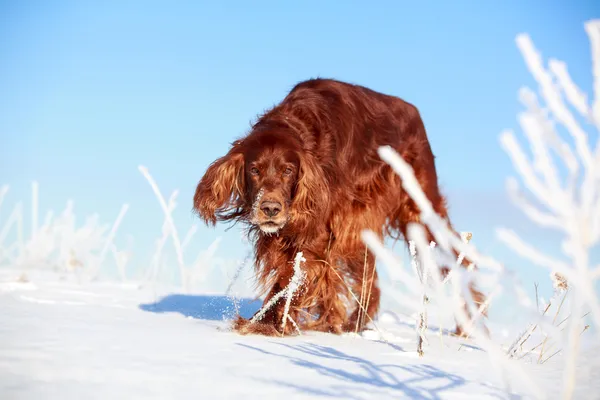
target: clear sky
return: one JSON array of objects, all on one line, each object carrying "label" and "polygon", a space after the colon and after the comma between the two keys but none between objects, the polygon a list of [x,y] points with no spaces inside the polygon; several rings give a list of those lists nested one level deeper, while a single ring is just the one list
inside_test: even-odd
[{"label": "clear sky", "polygon": [[[134,236],[137,263],[147,263],[154,239],[160,235],[162,214],[149,186],[136,167],[141,163],[149,168],[166,197],[174,189],[180,190],[176,219],[182,235],[197,219],[190,213],[195,186],[208,164],[228,150],[230,142],[247,132],[251,120],[281,99],[298,81],[317,76],[342,79],[405,98],[420,108],[439,167],[440,183],[449,197],[451,216],[460,230],[471,230],[478,245],[523,273],[523,281],[546,280],[546,271],[530,267],[493,238],[496,225],[512,226],[535,244],[557,247],[549,235],[530,226],[504,196],[505,179],[515,171],[497,139],[503,128],[517,129],[518,89],[524,85],[534,85],[514,41],[516,34],[527,31],[544,56],[565,60],[574,79],[587,91],[591,90],[589,42],[582,26],[587,19],[600,17],[600,7],[596,1],[447,1],[429,2],[381,1],[368,6],[367,2],[185,1],[33,1],[0,2],[0,182],[11,185],[8,205],[22,199],[28,208],[31,180],[40,182],[42,216],[46,209],[62,210],[67,199],[72,198],[81,223],[84,216],[96,212],[110,224],[125,201],[132,206],[119,232],[119,244],[128,233]],[[244,250],[236,230],[226,232],[220,254],[241,258]],[[200,228],[193,245],[204,247],[225,230]]]}]

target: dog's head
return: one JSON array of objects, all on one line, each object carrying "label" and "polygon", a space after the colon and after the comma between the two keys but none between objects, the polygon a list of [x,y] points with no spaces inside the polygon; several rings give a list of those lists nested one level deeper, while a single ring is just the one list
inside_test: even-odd
[{"label": "dog's head", "polygon": [[250,223],[258,227],[265,233],[275,233],[285,226],[290,218],[290,208],[297,189],[301,165],[299,147],[289,140],[282,140],[282,135],[264,134],[251,139],[246,143],[244,157],[244,172],[248,198],[253,203],[250,215]]},{"label": "dog's head", "polygon": [[214,225],[219,220],[242,220],[251,224],[266,234],[278,233],[287,225],[295,225],[299,228],[318,215],[328,203],[328,190],[322,170],[314,158],[302,148],[302,143],[295,139],[292,133],[281,127],[276,129],[256,131],[242,140],[236,141],[228,153],[210,165],[198,185],[194,198],[194,208],[206,223]]}]

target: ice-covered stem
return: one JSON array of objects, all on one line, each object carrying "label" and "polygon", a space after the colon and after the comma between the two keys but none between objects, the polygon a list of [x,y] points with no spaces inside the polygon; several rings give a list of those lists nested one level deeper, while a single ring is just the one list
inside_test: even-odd
[{"label": "ice-covered stem", "polygon": [[[429,302],[429,299],[427,295],[427,282],[428,272],[425,266],[421,265],[417,260],[416,254],[416,250],[414,242],[410,240],[409,244],[409,248],[412,258],[411,264],[419,277],[421,282],[422,290],[422,303],[417,322],[417,354],[422,357],[424,354],[423,345],[427,343],[427,340],[425,336],[425,332],[427,328],[427,306]],[[431,248],[435,247],[435,242],[430,243]]]},{"label": "ice-covered stem", "polygon": [[125,282],[127,279],[126,266],[130,258],[130,252],[126,251],[119,251],[113,243],[110,247],[110,250],[113,255],[116,264],[122,281]]},{"label": "ice-covered stem", "polygon": [[409,241],[408,245],[409,249],[409,252],[411,256],[411,266],[416,275],[422,283],[423,281],[423,272],[419,265],[417,261],[416,254],[416,249],[415,244],[413,241]]},{"label": "ice-covered stem", "polygon": [[302,252],[298,252],[295,257],[293,269],[294,273],[290,281],[286,287],[272,297],[253,317],[250,321],[250,324],[261,320],[267,311],[282,297],[286,298],[286,302],[284,312],[284,316],[282,320],[282,330],[285,326],[285,324],[288,319],[292,321],[288,314],[291,300],[297,289],[302,285],[305,278],[305,272],[300,267],[300,263],[306,261]]},{"label": "ice-covered stem", "polygon": [[39,197],[39,186],[37,181],[33,181],[32,184],[32,210],[31,208],[32,214],[32,221],[31,238],[34,239],[37,233],[38,229]]},{"label": "ice-covered stem", "polygon": [[579,270],[571,268],[567,263],[555,259],[542,253],[523,241],[516,233],[507,229],[500,228],[496,230],[498,238],[520,255],[535,264],[550,269],[555,274],[559,274],[568,282],[577,287],[577,292],[584,297],[591,310],[591,314],[597,326],[600,327],[600,307],[594,289],[590,274],[586,270],[582,275]]},{"label": "ice-covered stem", "polygon": [[18,250],[18,257],[22,257],[24,254],[25,244],[24,246],[23,227],[23,204],[20,202],[18,202],[13,209],[7,220],[4,225],[0,231],[0,247],[4,247],[4,242],[9,232],[14,224],[16,228],[17,237],[16,246]]},{"label": "ice-covered stem", "polygon": [[[537,323],[531,323],[526,330],[521,333],[513,342],[507,351],[507,355],[510,357],[514,357],[518,349],[520,349],[523,345],[531,336],[536,329],[537,329],[538,325]],[[548,302],[542,314],[543,317],[545,315],[552,304],[553,298]]]},{"label": "ice-covered stem", "polygon": [[129,208],[129,204],[123,204],[117,217],[112,226],[107,238],[106,239],[98,260],[95,267],[91,272],[92,279],[96,278],[103,263],[107,253],[112,245],[114,238],[119,227]]},{"label": "ice-covered stem", "polygon": [[[456,294],[462,284],[459,279],[454,278],[451,282],[454,287],[454,295],[450,297],[445,293],[443,286],[443,280],[437,264],[432,254],[430,245],[427,243],[425,230],[422,225],[411,223],[408,227],[408,232],[409,238],[415,242],[420,262],[427,266],[426,268],[430,273],[433,283],[433,291],[435,300],[446,307],[448,311],[453,314],[457,321],[462,326],[467,326],[471,321],[464,308],[460,299]],[[487,353],[493,366],[503,375],[508,371],[512,372],[514,376],[522,381],[533,393],[536,397],[543,398],[543,392],[520,365],[510,360],[502,350],[499,345],[495,343],[488,337],[484,331],[475,324],[472,327],[472,331],[475,335],[475,340]]]},{"label": "ice-covered stem", "polygon": [[197,231],[198,227],[195,223],[189,229],[183,241],[181,246],[182,248],[182,253],[186,248],[189,244],[194,235]]},{"label": "ice-covered stem", "polygon": [[594,101],[592,107],[592,112],[595,124],[598,130],[600,130],[600,20],[597,19],[589,21],[584,24],[584,28],[590,40],[592,60],[593,84]]},{"label": "ice-covered stem", "polygon": [[18,202],[13,209],[13,210],[7,219],[4,225],[0,231],[0,247],[4,247],[4,242],[9,232],[11,227],[18,221],[19,215],[22,211],[22,203]]},{"label": "ice-covered stem", "polygon": [[[565,300],[567,295],[567,291],[565,290],[561,301],[558,307],[557,308],[555,315],[553,319],[552,324],[553,325],[555,324],[563,304]],[[538,362],[539,364],[542,360],[544,353],[545,344],[547,343],[548,335],[544,335],[544,338],[542,342],[540,353],[538,358]],[[562,290],[558,290],[554,293],[557,294],[564,291],[562,291]]]},{"label": "ice-covered stem", "polygon": [[[152,258],[151,267],[149,270],[149,275],[148,279],[154,284],[156,280],[160,266],[162,252],[167,240],[170,235],[170,224],[169,226],[166,220],[163,223],[162,232],[162,236],[156,240],[155,245],[155,250]],[[177,195],[177,191],[174,191],[169,198],[167,205],[167,211],[170,215],[175,208],[175,200]]]},{"label": "ice-covered stem", "polygon": [[306,274],[301,268],[301,263],[306,262],[306,260],[303,256],[303,252],[298,252],[295,257],[294,261],[293,268],[294,273],[290,282],[287,287],[286,295],[286,302],[284,308],[284,312],[282,320],[282,324],[281,328],[283,332],[288,319],[292,320],[289,316],[289,310],[291,303],[292,299],[299,287],[303,284]]},{"label": "ice-covered stem", "polygon": [[17,215],[16,221],[17,233],[17,240],[19,251],[19,255],[22,256],[24,255],[25,245],[24,235],[23,228],[23,210],[22,203],[17,204],[20,206],[19,211]]},{"label": "ice-covered stem", "polygon": [[[229,298],[231,295],[231,291],[236,282],[240,275],[243,268],[249,263],[251,259],[253,254],[252,247],[247,249],[247,250],[243,261],[239,262],[233,277],[230,282],[226,290],[225,295]],[[242,242],[246,245],[248,244],[248,239],[246,235],[241,235]],[[234,300],[235,302],[235,297]]]},{"label": "ice-covered stem", "polygon": [[[408,293],[405,295],[393,290],[387,293],[392,297],[400,304],[404,304],[412,310],[418,310],[421,303],[417,299],[420,293],[420,282],[416,279],[414,275],[407,273],[403,266],[402,261],[395,256],[390,250],[386,248],[377,235],[372,230],[365,230],[361,232],[361,239],[383,264],[386,268],[390,276],[392,282],[401,282],[405,286]],[[350,292],[359,304],[359,299]]]},{"label": "ice-covered stem", "polygon": [[[176,227],[172,218],[172,212],[174,207],[170,208],[167,204],[156,183],[145,166],[140,165],[138,168],[142,174],[147,180],[156,196],[159,203],[165,215],[165,221],[172,237],[178,264],[182,278],[184,277],[186,272],[181,243]],[[176,190],[172,196],[173,202],[178,192]]]},{"label": "ice-covered stem", "polygon": [[[491,364],[498,375],[504,378],[509,374],[513,377],[521,381],[531,392],[536,398],[545,398],[542,390],[522,367],[521,365],[510,360],[504,353],[500,345],[492,340],[487,334],[476,322],[477,314],[472,318],[468,315],[465,309],[463,299],[468,297],[466,282],[463,277],[467,272],[459,270],[455,270],[458,276],[451,280],[453,288],[452,295],[446,297],[443,287],[441,276],[437,265],[433,262],[433,258],[429,258],[427,262],[431,264],[430,269],[434,284],[434,295],[437,301],[448,306],[449,310],[454,316],[459,325],[466,327],[466,331],[469,336],[474,335],[476,343],[488,354]],[[409,234],[417,243],[418,248],[425,249],[425,231],[422,226],[415,224],[409,228]],[[507,390],[509,390],[510,383],[506,379]],[[479,309],[478,314],[483,310]],[[462,297],[460,294],[462,290]]]},{"label": "ice-covered stem", "polygon": [[[207,276],[209,271],[210,264],[214,257],[222,240],[222,236],[217,236],[213,241],[206,250],[200,251],[193,264],[192,269],[193,271],[200,270],[200,282],[205,282]],[[188,281],[189,277],[182,276],[183,284],[184,288],[187,290]]]},{"label": "ice-covered stem", "polygon": [[[556,120],[564,125],[575,141],[577,152],[586,170],[590,170],[594,164],[592,153],[588,144],[587,135],[577,122],[565,103],[560,93],[559,86],[555,84],[552,74],[544,68],[541,58],[541,54],[536,50],[530,37],[526,34],[519,34],[516,38],[516,42],[524,58],[526,64],[532,75],[539,85],[541,94]],[[579,88],[578,90],[569,78],[569,82],[564,81],[559,83],[566,84],[570,84],[573,86],[565,88],[567,92],[576,93],[580,93]],[[584,109],[584,115],[589,115],[590,111],[586,104],[582,105],[578,105]],[[568,74],[564,66],[564,74]],[[554,61],[555,65],[558,61]]]},{"label": "ice-covered stem", "polygon": [[9,190],[9,185],[2,185],[4,186],[0,187],[0,210],[3,203],[5,197]]},{"label": "ice-covered stem", "polygon": [[396,152],[389,146],[381,146],[378,150],[379,156],[392,167],[393,170],[400,176],[403,188],[413,200],[420,210],[420,218],[422,223],[427,225],[433,235],[437,245],[446,250],[453,248],[467,256],[475,265],[484,266],[496,272],[504,272],[504,268],[502,264],[492,258],[479,253],[474,247],[464,241],[457,235],[453,231],[449,226],[447,221],[442,218],[434,211],[431,203],[422,190],[418,182],[410,165]]},{"label": "ice-covered stem", "polygon": [[[515,40],[528,68],[538,85],[540,94],[550,112],[542,112],[532,91],[523,88],[521,97],[528,110],[520,117],[521,126],[531,146],[533,159],[528,161],[510,130],[501,134],[501,142],[528,188],[548,211],[542,211],[514,196],[515,200],[529,218],[540,225],[557,229],[564,233],[563,252],[570,260],[564,263],[544,255],[507,230],[499,231],[499,237],[511,247],[532,261],[549,269],[554,274],[559,274],[558,286],[568,286],[572,294],[571,305],[571,317],[568,328],[563,397],[571,399],[575,383],[575,366],[580,340],[582,308],[584,304],[590,308],[594,323],[600,329],[600,307],[594,288],[595,274],[589,264],[590,249],[600,242],[600,147],[597,141],[593,150],[588,141],[588,136],[571,109],[592,123],[600,130],[600,20],[586,21],[585,28],[591,44],[594,98],[590,106],[584,92],[574,84],[564,62],[550,59],[548,69],[543,64],[541,56],[526,33],[518,35]],[[549,154],[551,149],[555,150],[559,160],[565,164],[570,174],[567,185],[561,185],[553,160]],[[575,152],[571,151],[569,145],[558,136],[555,122],[563,126],[574,142]],[[577,177],[579,161],[583,165],[582,178]],[[512,181],[512,191],[516,192],[517,183]]]},{"label": "ice-covered stem", "polygon": [[[470,232],[461,232],[461,238],[464,242],[468,244],[470,241],[472,237],[472,233]],[[461,252],[457,258],[456,263],[454,263],[458,266],[462,265],[463,261],[465,257],[465,254]],[[443,284],[445,284],[452,279],[452,278],[454,271],[450,270],[444,279]]]},{"label": "ice-covered stem", "polygon": [[231,292],[233,287],[237,281],[240,275],[242,270],[247,264],[250,260],[252,256],[251,251],[248,251],[246,255],[242,261],[238,263],[238,265],[235,271],[234,275],[231,279],[227,288],[225,292],[225,296],[230,299],[232,299],[237,313],[237,304],[235,296]]},{"label": "ice-covered stem", "polygon": [[254,323],[261,320],[266,312],[282,297],[286,294],[286,292],[287,286],[271,298],[267,304],[263,305],[261,309],[254,315],[250,321],[250,323]]},{"label": "ice-covered stem", "polygon": [[[8,193],[9,187],[8,185],[3,185],[0,189],[0,210],[1,210],[4,199],[7,193]],[[6,256],[5,254],[8,251],[4,248],[3,244],[3,240],[4,239],[0,238],[0,263],[3,263],[2,262]],[[4,229],[3,227],[2,232]],[[1,233],[0,236],[2,236]]]},{"label": "ice-covered stem", "polygon": [[[505,272],[502,265],[496,261],[488,257],[484,257],[476,252],[474,248],[469,244],[464,242],[449,225],[448,221],[435,212],[430,201],[425,195],[418,181],[415,176],[411,166],[395,151],[390,146],[383,146],[378,149],[379,156],[391,166],[394,171],[400,176],[403,188],[417,205],[420,211],[420,219],[423,224],[428,227],[437,245],[448,254],[456,252],[462,254],[475,264],[492,269],[501,274]],[[463,298],[467,300],[467,306],[473,306],[468,279],[477,273],[476,271],[470,271],[466,274],[458,268],[453,268],[453,273],[468,278],[464,282],[459,283],[463,286],[461,290],[464,294]],[[449,265],[455,264],[456,259],[453,259]]]},{"label": "ice-covered stem", "polygon": [[[391,166],[394,171],[399,175],[404,189],[415,202],[421,211],[420,218],[421,222],[429,228],[438,246],[449,254],[454,249],[463,254],[480,267],[484,265],[501,274],[505,272],[502,265],[491,258],[483,256],[476,252],[472,245],[465,243],[450,227],[447,222],[434,212],[431,202],[427,199],[410,166],[390,146],[384,146],[379,149],[379,156]],[[450,298],[444,293],[442,280],[439,268],[432,256],[423,225],[410,223],[408,227],[408,240],[414,240],[420,262],[427,265],[426,269],[431,273],[436,300],[454,316],[460,326],[466,326],[470,321],[465,309],[457,293],[464,292],[468,285],[464,277],[474,272],[455,269],[457,277],[451,280],[454,290],[454,296]],[[475,323],[473,330],[477,342],[488,354],[491,358],[492,364],[502,368],[502,375],[507,371],[516,372],[515,376],[526,384],[536,397],[543,398],[543,393],[518,364],[511,362],[498,345],[496,344]],[[387,264],[389,270],[400,269],[395,264],[393,256],[383,249],[382,245],[372,232],[366,231],[362,235],[365,242],[378,259]],[[407,280],[406,287],[411,288],[410,282],[415,278]],[[417,281],[415,287],[421,287]]]}]

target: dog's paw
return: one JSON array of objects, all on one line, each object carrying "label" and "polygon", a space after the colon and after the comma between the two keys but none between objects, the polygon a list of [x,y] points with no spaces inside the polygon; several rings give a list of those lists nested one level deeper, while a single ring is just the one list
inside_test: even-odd
[{"label": "dog's paw", "polygon": [[272,324],[265,323],[258,321],[253,323],[248,319],[238,316],[233,322],[232,328],[236,332],[242,335],[248,335],[255,334],[253,335],[274,336],[281,336],[281,332]]}]

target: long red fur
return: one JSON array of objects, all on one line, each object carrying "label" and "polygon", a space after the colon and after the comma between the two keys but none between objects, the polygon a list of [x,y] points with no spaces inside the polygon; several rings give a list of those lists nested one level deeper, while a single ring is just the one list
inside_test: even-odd
[{"label": "long red fur", "polygon": [[[257,282],[266,302],[288,285],[293,274],[292,263],[297,252],[302,251],[307,261],[302,265],[308,276],[300,292],[294,296],[289,314],[302,330],[316,330],[337,333],[364,329],[365,325],[376,317],[379,308],[380,294],[374,256],[366,248],[360,237],[361,230],[370,229],[382,239],[386,236],[406,239],[407,223],[419,223],[419,209],[403,189],[399,178],[377,154],[379,146],[390,145],[410,164],[424,192],[439,215],[448,220],[446,201],[439,188],[434,158],[420,114],[415,106],[397,97],[379,93],[364,87],[329,79],[312,79],[297,84],[282,101],[260,117],[246,136],[234,142],[229,152],[209,166],[198,185],[194,198],[194,209],[206,223],[213,226],[219,221],[239,221],[248,223],[253,205],[252,189],[245,170],[244,156],[252,151],[260,157],[268,139],[283,149],[295,152],[299,159],[299,174],[293,189],[294,194],[289,205],[289,222],[275,235],[265,235],[249,223],[248,232],[255,249],[255,267]],[[280,334],[285,300],[279,300],[258,323],[240,317],[233,323],[237,332],[270,335]],[[360,308],[350,291],[359,298],[364,284],[368,291],[363,305],[367,315],[359,318]],[[482,304],[484,295],[472,287],[474,302]],[[290,335],[295,328],[289,322],[282,331]]]}]

